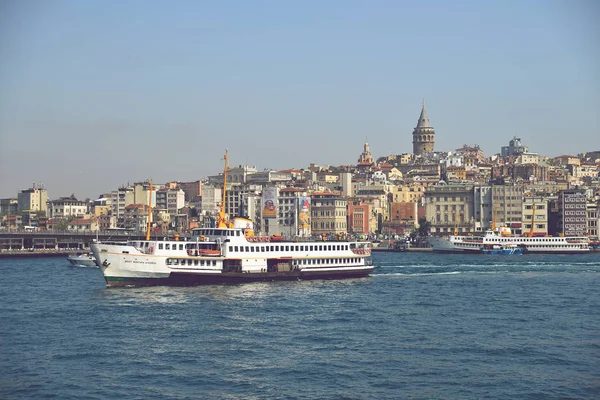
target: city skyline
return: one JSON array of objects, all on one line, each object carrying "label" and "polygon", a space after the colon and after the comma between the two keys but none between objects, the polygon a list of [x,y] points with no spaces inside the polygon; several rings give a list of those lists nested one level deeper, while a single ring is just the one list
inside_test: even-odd
[{"label": "city skyline", "polygon": [[355,164],[367,136],[374,157],[412,152],[412,133],[417,123],[423,97],[436,134],[435,151],[451,151],[465,144],[478,144],[487,156],[498,152],[516,135],[530,150],[550,157],[598,150],[600,125],[599,29],[593,22],[600,8],[594,1],[510,2],[483,4],[476,2],[414,4],[397,2],[308,2],[301,5],[260,2],[200,3],[181,1],[174,7],[161,2],[125,2],[82,3],[63,1],[43,3],[7,1],[0,4],[0,85],[0,198],[12,197],[35,182],[43,183],[52,198],[71,195],[94,198],[129,181],[194,181],[220,172],[223,149],[229,149],[232,164],[254,164],[259,169],[305,168],[311,163],[333,165]]}]

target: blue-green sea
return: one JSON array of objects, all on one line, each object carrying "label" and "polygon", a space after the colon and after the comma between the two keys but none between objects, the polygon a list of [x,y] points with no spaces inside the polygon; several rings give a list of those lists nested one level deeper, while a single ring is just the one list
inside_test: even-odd
[{"label": "blue-green sea", "polygon": [[468,399],[600,399],[600,253],[566,256],[528,255],[519,256],[439,255],[428,253],[378,253],[373,255],[376,271],[368,278],[342,280],[257,283],[190,287],[106,288],[100,269],[70,266],[64,258],[0,259],[0,399]]}]

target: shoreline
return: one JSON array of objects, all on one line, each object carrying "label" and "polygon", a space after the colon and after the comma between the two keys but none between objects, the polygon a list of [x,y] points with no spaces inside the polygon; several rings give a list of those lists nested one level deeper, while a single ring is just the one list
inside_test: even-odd
[{"label": "shoreline", "polygon": [[68,255],[78,250],[69,251],[61,250],[45,250],[44,249],[31,251],[32,250],[4,250],[0,252],[0,258],[30,258],[53,257],[68,257]]}]

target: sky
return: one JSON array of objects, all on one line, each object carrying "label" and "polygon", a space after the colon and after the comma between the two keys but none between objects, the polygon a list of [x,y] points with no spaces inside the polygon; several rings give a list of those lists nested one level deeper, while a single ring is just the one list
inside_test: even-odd
[{"label": "sky", "polygon": [[157,182],[198,180],[221,172],[226,148],[231,165],[251,165],[261,169],[306,168],[309,164],[340,165],[355,164],[367,141],[374,157],[412,152],[412,132],[419,116],[423,98],[435,135],[435,151],[452,151],[466,144],[478,144],[487,156],[497,153],[516,135],[531,151],[550,156],[600,150],[600,3],[594,0],[448,1],[293,1],[39,0],[0,0],[0,198],[16,197],[18,192],[35,184],[46,187],[50,200],[73,194],[79,199],[94,198],[128,183],[150,179]]}]

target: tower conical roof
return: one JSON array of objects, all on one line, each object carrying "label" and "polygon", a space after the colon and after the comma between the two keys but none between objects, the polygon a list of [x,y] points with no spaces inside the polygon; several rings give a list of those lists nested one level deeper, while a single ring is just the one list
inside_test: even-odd
[{"label": "tower conical roof", "polygon": [[430,122],[427,116],[426,110],[425,108],[424,101],[422,105],[422,110],[416,128],[431,128]]}]

